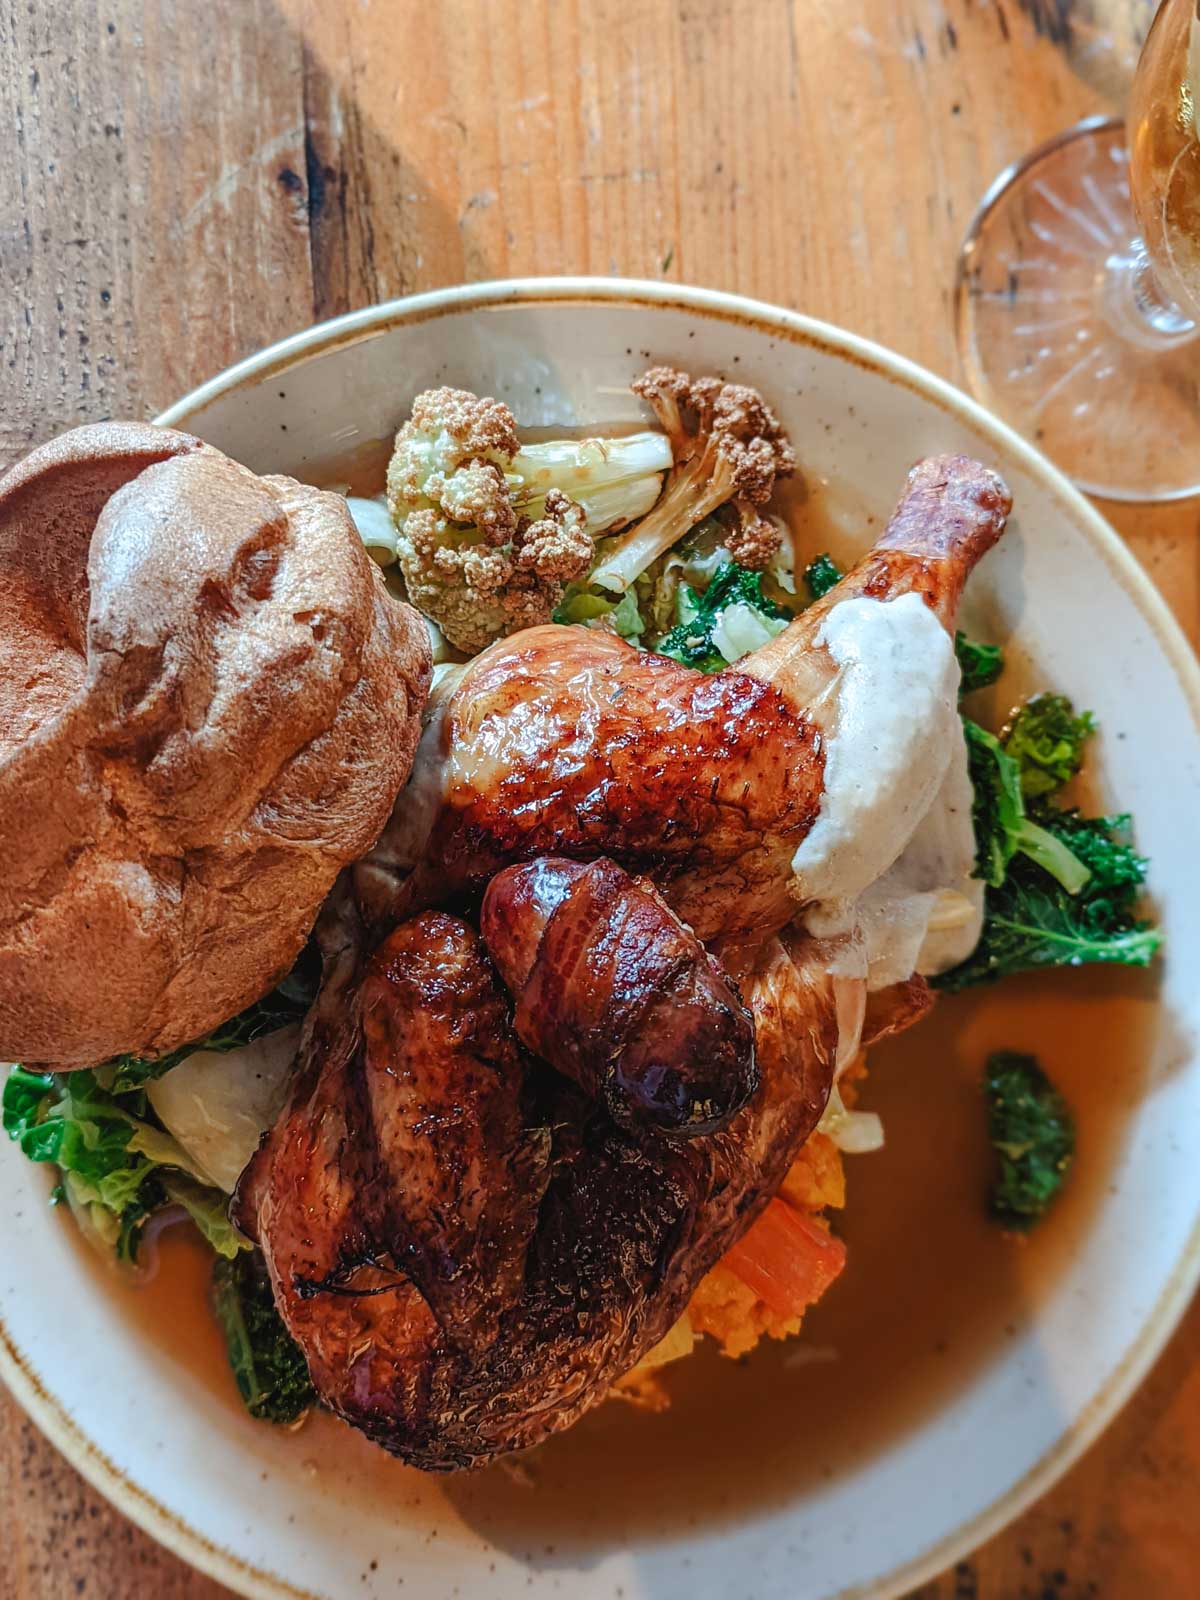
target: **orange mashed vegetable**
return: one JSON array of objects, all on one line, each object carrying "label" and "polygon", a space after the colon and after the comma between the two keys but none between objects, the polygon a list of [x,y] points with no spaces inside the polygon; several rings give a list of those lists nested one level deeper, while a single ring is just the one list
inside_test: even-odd
[{"label": "orange mashed vegetable", "polygon": [[[705,1335],[715,1339],[726,1357],[736,1359],[749,1353],[763,1337],[785,1339],[799,1333],[803,1318],[782,1316],[771,1308],[727,1266],[719,1262],[700,1282],[683,1317],[660,1344],[614,1386],[613,1394],[651,1410],[666,1410],[670,1400],[660,1376],[670,1362],[689,1353],[697,1337]],[[842,1153],[828,1136],[818,1131],[811,1134],[780,1186],[778,1198],[823,1226],[827,1226],[827,1210],[844,1208],[846,1188]],[[858,1082],[867,1074],[861,1054],[839,1079],[839,1089],[847,1108],[856,1103]]]}]

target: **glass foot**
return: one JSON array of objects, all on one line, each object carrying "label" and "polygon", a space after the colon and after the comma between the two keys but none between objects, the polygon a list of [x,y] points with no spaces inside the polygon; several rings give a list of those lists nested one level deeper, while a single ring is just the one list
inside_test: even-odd
[{"label": "glass foot", "polygon": [[1159,502],[1200,494],[1200,329],[1159,298],[1132,213],[1123,125],[1111,119],[1091,119],[1039,149],[994,184],[970,230],[959,264],[957,307],[959,344],[971,388],[984,405],[1034,442],[1088,494],[1123,502]]}]

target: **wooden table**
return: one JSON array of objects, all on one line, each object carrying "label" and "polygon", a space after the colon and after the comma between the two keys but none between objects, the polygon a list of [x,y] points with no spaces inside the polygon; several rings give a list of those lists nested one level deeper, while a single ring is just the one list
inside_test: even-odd
[{"label": "wooden table", "polygon": [[[953,379],[959,372],[950,309],[956,249],[979,195],[1003,165],[1083,115],[1121,104],[1144,0],[667,0],[0,0],[0,373],[0,468],[55,431],[105,415],[145,416],[228,363],[315,320],[384,298],[466,279],[537,273],[614,273],[708,284],[800,308],[878,339]],[[1198,1593],[1200,1466],[1200,1308],[1195,1309],[1131,1407],[1054,1493],[971,1560],[922,1592],[922,1600],[1172,1600]],[[214,1600],[225,1592],[161,1552],[88,1489],[5,1398],[0,1400],[0,1593],[8,1600]],[[1195,506],[1117,519],[1194,639],[1200,629]],[[1096,12],[1117,18],[1113,47],[1097,32]]]}]

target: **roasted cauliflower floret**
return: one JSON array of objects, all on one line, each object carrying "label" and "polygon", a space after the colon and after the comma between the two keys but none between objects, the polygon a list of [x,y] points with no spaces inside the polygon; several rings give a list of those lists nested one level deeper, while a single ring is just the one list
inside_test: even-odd
[{"label": "roasted cauliflower floret", "polygon": [[594,542],[587,530],[586,518],[581,507],[574,503],[561,490],[553,489],[546,493],[542,518],[525,529],[518,542],[516,561],[521,569],[531,571],[544,582],[569,583],[586,572],[594,554]]},{"label": "roasted cauliflower floret", "polygon": [[545,496],[544,513],[536,522],[516,519],[511,538],[501,544],[480,536],[476,528],[463,529],[428,507],[410,511],[399,532],[398,556],[411,602],[437,622],[448,639],[460,650],[474,654],[496,638],[549,620],[568,583],[586,574],[595,550],[581,509],[557,489]]},{"label": "roasted cauliflower floret", "polygon": [[456,648],[473,653],[499,637],[550,619],[568,584],[585,576],[595,556],[595,535],[643,515],[659,496],[662,472],[672,463],[671,446],[661,434],[645,432],[619,439],[564,440],[521,446],[512,412],[502,402],[444,387],[418,395],[410,418],[397,433],[387,484],[388,507],[397,528],[397,556],[411,602],[437,623]]},{"label": "roasted cauliflower floret", "polygon": [[774,413],[755,389],[709,377],[696,378],[670,367],[655,367],[632,384],[633,391],[650,404],[670,440],[675,464],[664,492],[650,513],[611,546],[592,574],[592,582],[617,593],[629,589],[643,572],[704,518],[730,502],[737,512],[739,524],[727,541],[732,554],[743,565],[760,570],[766,568],[781,544],[779,530],[758,511],[770,498],[777,480],[795,471],[795,455]]},{"label": "roasted cauliflower floret", "polygon": [[488,545],[502,545],[514,536],[519,520],[509,496],[505,477],[499,466],[490,461],[476,460],[454,472],[441,483],[437,498],[446,516],[457,523],[477,526]]},{"label": "roasted cauliflower floret", "polygon": [[410,419],[397,433],[387,481],[389,503],[413,506],[423,498],[438,501],[446,480],[467,464],[489,460],[504,469],[519,448],[514,416],[504,403],[447,387],[426,391],[415,398]]},{"label": "roasted cauliflower floret", "polygon": [[782,532],[777,524],[761,514],[756,506],[747,500],[738,499],[733,502],[737,515],[737,520],[726,533],[726,545],[734,559],[741,565],[755,571],[764,571],[770,567],[782,544]]}]

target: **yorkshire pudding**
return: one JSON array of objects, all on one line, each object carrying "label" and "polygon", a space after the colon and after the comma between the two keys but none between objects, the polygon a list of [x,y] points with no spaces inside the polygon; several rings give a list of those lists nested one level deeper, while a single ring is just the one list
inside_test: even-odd
[{"label": "yorkshire pudding", "polygon": [[410,769],[430,674],[429,636],[420,616],[388,594],[340,498],[282,477],[260,478],[192,436],[143,424],[109,423],[77,429],[36,450],[0,480],[0,1058],[72,1069],[128,1052],[150,1057],[202,1036],[270,988],[292,965],[339,870],[373,844]]}]

